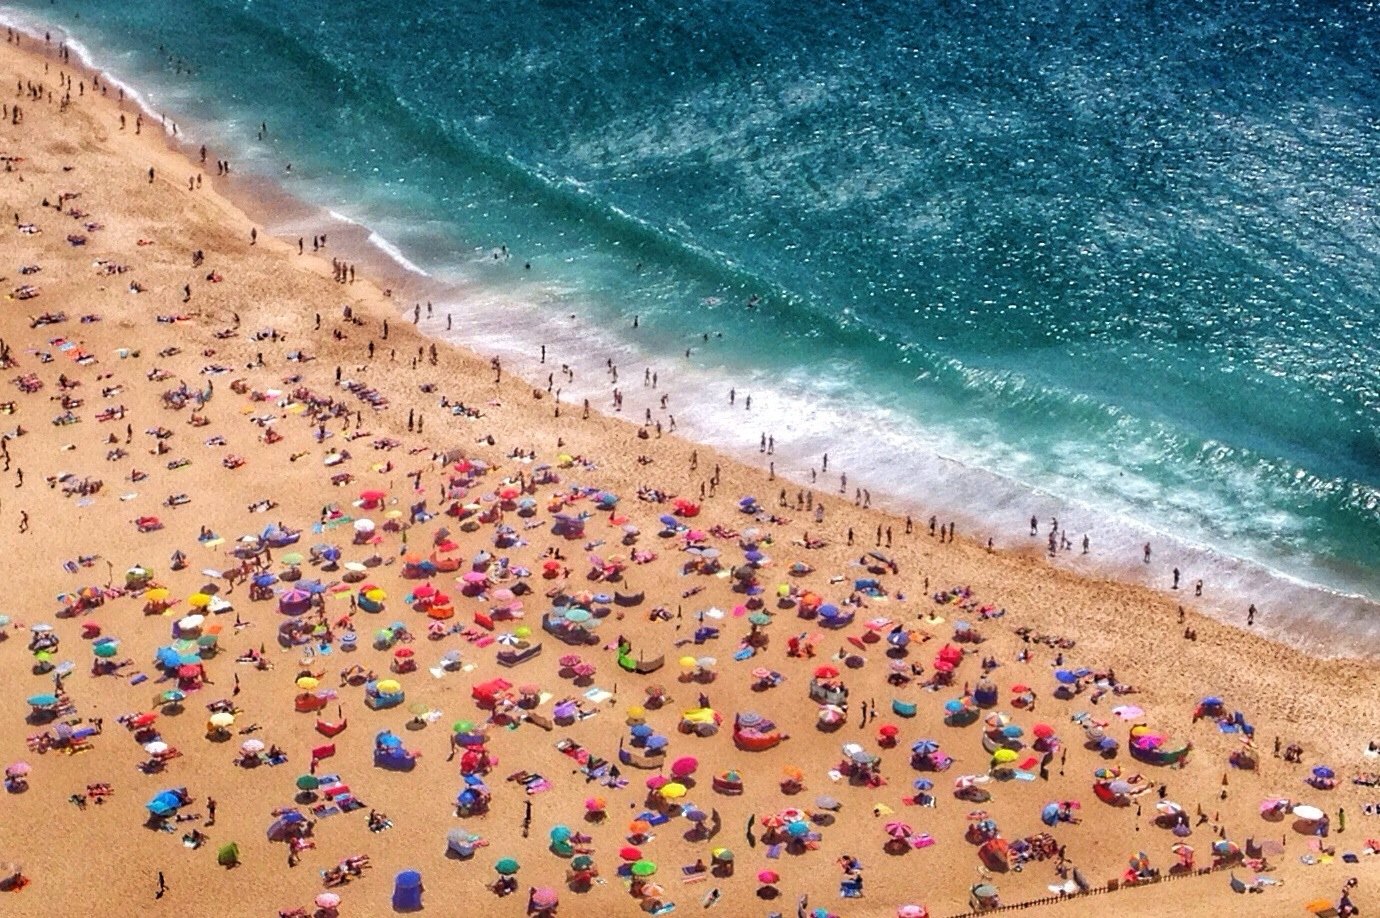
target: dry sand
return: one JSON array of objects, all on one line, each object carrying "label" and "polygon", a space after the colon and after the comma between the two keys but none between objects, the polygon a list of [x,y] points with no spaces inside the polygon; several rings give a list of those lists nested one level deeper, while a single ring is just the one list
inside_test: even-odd
[{"label": "dry sand", "polygon": [[[722,814],[723,833],[711,842],[685,840],[686,820],[669,821],[644,848],[677,911],[699,912],[706,891],[720,888],[719,914],[793,912],[798,893],[843,916],[890,915],[901,902],[924,902],[936,916],[964,912],[980,861],[963,835],[971,805],[950,795],[953,777],[988,770],[979,727],[945,727],[941,705],[979,677],[978,657],[994,656],[1003,703],[1017,681],[1039,692],[1037,714],[1013,711],[1017,724],[1051,723],[1066,741],[1067,764],[1055,759],[1048,780],[994,782],[988,810],[1009,840],[1039,832],[1046,801],[1080,800],[1082,823],[1049,829],[1094,886],[1120,876],[1137,850],[1167,872],[1175,837],[1152,823],[1155,793],[1142,797],[1144,815],[1093,798],[1092,770],[1105,763],[1085,748],[1069,714],[1092,710],[1124,744],[1117,762],[1212,818],[1188,837],[1204,867],[1219,825],[1230,840],[1285,839],[1267,874],[1285,883],[1250,898],[1231,893],[1225,872],[1037,908],[1035,914],[1290,914],[1357,875],[1356,903],[1375,908],[1376,861],[1342,864],[1377,828],[1362,806],[1380,795],[1349,780],[1376,765],[1362,753],[1379,728],[1373,666],[1313,659],[1189,612],[1197,641],[1184,640],[1171,596],[1054,571],[1037,556],[903,533],[903,521],[815,494],[830,510],[823,526],[790,509],[791,524],[767,525],[767,648],[749,663],[731,659],[748,623],[727,614],[720,640],[678,651],[698,611],[742,603],[728,576],[682,576],[680,542],[655,537],[662,506],[635,499],[640,483],[693,497],[718,463],[722,480],[693,525],[752,526],[735,505],[744,493],[776,500],[765,472],[709,453],[672,436],[639,439],[636,425],[566,407],[560,418],[522,379],[495,380],[486,357],[440,346],[437,366],[411,357],[430,343],[410,327],[410,304],[387,298],[368,281],[334,284],[329,262],[262,234],[250,245],[251,218],[230,203],[217,179],[169,147],[153,119],[135,136],[135,110],[95,93],[90,74],[9,44],[0,55],[0,86],[43,85],[38,98],[9,93],[23,119],[0,124],[0,153],[17,158],[1,176],[4,292],[32,283],[39,296],[5,301],[0,332],[18,365],[4,371],[0,429],[27,431],[7,444],[13,467],[0,478],[0,527],[9,558],[3,608],[15,621],[1,648],[0,759],[33,764],[27,792],[0,795],[0,860],[21,861],[31,884],[0,899],[4,915],[82,914],[116,905],[184,915],[261,915],[309,903],[322,888],[320,871],[348,855],[367,852],[374,868],[340,890],[345,915],[385,914],[397,870],[420,869],[430,912],[523,915],[527,885],[561,886],[563,914],[635,913],[638,906],[614,871],[628,820],[643,807],[645,772],[624,768],[625,790],[588,785],[553,745],[566,735],[610,759],[647,682],[664,682],[674,701],[647,719],[672,740],[668,759],[694,754],[702,764],[689,800]],[[401,677],[409,698],[443,714],[424,730],[407,729],[407,710],[367,711],[359,688],[338,689],[348,726],[320,771],[337,772],[394,826],[371,835],[363,811],[321,819],[299,867],[287,867],[287,847],[264,838],[274,807],[292,805],[295,777],[307,770],[315,717],[292,710],[299,670],[321,670],[326,688],[353,662],[384,672],[391,654],[368,647],[309,660],[276,644],[277,602],[250,602],[242,584],[230,596],[247,628],[219,615],[221,653],[205,666],[214,683],[191,694],[184,713],[159,719],[163,739],[184,752],[159,775],[141,774],[142,749],[115,718],[147,709],[163,688],[151,658],[211,571],[228,568],[233,540],[278,520],[308,529],[297,549],[327,540],[344,546],[345,560],[400,556],[401,536],[383,532],[378,546],[350,547],[348,528],[312,534],[323,504],[386,521],[349,505],[365,487],[387,490],[392,510],[422,499],[443,507],[441,450],[457,450],[493,465],[473,494],[566,453],[594,460],[538,491],[540,528],[506,514],[530,545],[496,552],[534,569],[525,620],[534,628],[553,582],[539,577],[542,551],[559,545],[572,569],[571,590],[606,588],[587,581],[584,544],[551,535],[547,500],[573,483],[612,490],[659,560],[631,567],[619,589],[646,591],[647,602],[600,626],[604,644],[580,652],[599,667],[594,683],[616,694],[595,716],[549,733],[530,725],[493,731],[493,807],[487,818],[454,818],[459,763],[446,763],[450,722],[479,716],[469,686],[497,673],[561,696],[579,691],[556,672],[565,647],[547,636],[543,655],[511,672],[495,666],[495,651],[454,636],[413,642],[420,669]],[[879,578],[890,597],[868,600],[857,621],[882,614],[935,635],[909,654],[927,673],[960,611],[923,595],[960,584],[1007,615],[978,625],[986,639],[957,670],[953,689],[891,688],[884,645],[847,646],[861,625],[830,632],[773,603],[782,581],[842,601],[879,524],[892,527],[900,573]],[[30,673],[29,624],[51,622],[62,641],[57,658],[77,663],[66,685],[80,718],[104,718],[104,733],[82,754],[26,753],[25,697],[51,689],[51,676]],[[816,851],[770,859],[744,840],[744,822],[823,793],[844,804]],[[1125,698],[1055,700],[1052,648],[1033,644],[1029,663],[1016,663],[1018,626],[1077,639],[1066,663],[1106,670],[1141,690]],[[726,729],[708,740],[678,734],[676,720],[702,690],[725,716],[752,708],[780,722],[791,738],[769,752],[737,752]],[[180,602],[168,615],[143,615],[144,598],[121,596],[78,618],[59,618],[59,593],[114,582],[133,564],[146,564]],[[302,386],[361,410],[366,437],[347,442],[339,420],[324,445],[298,410],[231,391],[235,379],[258,391]],[[1337,861],[1306,867],[1307,838],[1256,814],[1259,800],[1274,793],[1315,803],[1332,813]],[[876,726],[859,727],[857,706],[868,698],[900,730],[899,747],[880,751],[885,787],[854,787],[827,776],[848,741],[878,752]],[[832,734],[815,729],[808,673],[845,645],[867,662],[844,673],[853,703],[848,722]],[[288,752],[287,765],[244,769],[233,764],[242,735],[218,744],[205,738],[205,703],[229,696],[238,675],[238,724]],[[1183,770],[1136,764],[1125,753],[1127,726],[1110,713],[1122,701],[1145,708],[1145,722],[1196,745]],[[1254,774],[1227,766],[1240,738],[1190,718],[1196,699],[1215,692],[1255,724],[1262,763]],[[548,829],[558,822],[590,833],[604,881],[578,895],[563,888],[566,863],[545,849]],[[168,835],[145,827],[145,801],[172,785],[219,803],[216,823],[190,822]],[[935,809],[901,806],[911,792],[910,743],[935,737],[956,763],[935,779]],[[369,572],[390,596],[382,616],[357,614],[362,641],[393,619],[424,635],[427,620],[402,602],[411,587],[395,562]],[[994,878],[1006,903],[1043,896],[1058,878],[1049,860]],[[439,526],[451,528],[466,559],[492,546],[492,525],[469,532],[442,516],[407,530],[409,546],[425,552]],[[371,767],[372,737],[388,727],[424,756],[406,775]],[[620,672],[608,644],[621,632],[649,656],[665,651],[671,664],[650,679]],[[735,876],[682,886],[680,868],[722,844],[738,852]],[[936,841],[933,847],[888,855],[878,802]],[[83,624],[121,639],[122,674],[93,678]],[[215,390],[199,427],[160,399],[178,381]],[[546,775],[553,789],[533,796],[532,837],[520,838],[524,792],[505,777],[521,768]],[[521,859],[520,893],[501,900],[485,889],[500,855]],[[490,841],[470,863],[446,858],[446,832],[462,824]],[[707,686],[678,682],[677,655],[713,654],[719,676]],[[386,394],[391,407],[377,412],[334,384],[336,368]],[[866,897],[839,899],[842,853],[862,859]],[[56,426],[59,374],[79,382],[76,425]],[[45,480],[66,474],[105,482],[89,500],[68,496]],[[732,767],[744,773],[748,793],[734,798],[711,791],[709,775]],[[788,636],[822,631],[817,660],[787,659]],[[466,626],[485,601],[460,596],[452,574],[438,577]],[[115,787],[106,803],[79,809],[68,796],[99,780]],[[596,512],[586,535],[613,553],[621,531]],[[1335,791],[1305,787],[1310,766],[1326,762],[1340,773]],[[805,792],[785,799],[776,784],[789,764],[805,771]],[[762,665],[781,671],[784,685],[756,694],[748,671]],[[585,823],[583,800],[595,791],[609,798],[607,822]],[[777,902],[755,899],[759,869],[781,873]],[[437,406],[441,394],[482,409],[481,419],[452,417]],[[233,871],[216,866],[215,847],[236,840],[243,863]],[[456,648],[473,671],[431,674],[442,655]],[[1300,765],[1270,754],[1275,737],[1304,746]],[[263,643],[274,668],[264,672],[235,658]],[[898,720],[887,710],[893,696],[916,702],[920,716]],[[266,446],[255,415],[274,415],[282,441]],[[199,851],[181,846],[180,833],[198,826],[211,838]],[[735,540],[714,538],[728,567],[743,560]],[[648,621],[655,605],[686,613],[681,623]],[[98,362],[81,366],[55,338],[75,342]],[[67,322],[33,329],[27,317],[65,311]],[[792,544],[806,529],[832,544],[809,551]],[[157,426],[172,431],[167,455],[150,455]],[[33,372],[45,385],[25,395],[10,380]],[[350,611],[344,592],[325,599],[333,619]],[[157,514],[165,528],[140,534],[132,520]],[[214,549],[197,544],[202,525],[226,540]],[[93,565],[68,574],[63,561],[98,554]],[[328,469],[322,457],[340,447],[354,458]],[[405,429],[410,408],[426,420],[424,436]],[[168,571],[174,549],[188,553],[187,570]],[[97,412],[120,404],[126,417],[102,423]],[[64,108],[63,74],[82,82]],[[817,568],[807,577],[786,576],[798,559]],[[388,452],[369,445],[385,435],[403,444]],[[536,451],[535,464],[508,458],[514,449]],[[268,497],[280,505],[264,514],[246,508]],[[842,544],[848,526],[863,534],[856,549]],[[189,505],[163,507],[170,494],[189,494]],[[348,487],[329,483],[340,470],[356,476]],[[235,471],[222,466],[227,453],[246,458]],[[102,274],[102,262],[128,266],[126,273]],[[158,870],[170,889],[154,900]],[[271,326],[279,340],[251,339]],[[362,324],[341,319],[348,303]]]}]

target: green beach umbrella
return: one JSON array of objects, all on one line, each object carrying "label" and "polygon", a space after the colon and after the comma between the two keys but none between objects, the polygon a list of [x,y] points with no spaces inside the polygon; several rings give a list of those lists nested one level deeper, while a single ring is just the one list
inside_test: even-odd
[{"label": "green beach umbrella", "polygon": [[454,723],[452,727],[453,732],[458,733],[468,733],[473,731],[474,727],[473,722],[466,720],[461,720]]},{"label": "green beach umbrella", "polygon": [[554,843],[558,844],[563,843],[569,840],[573,834],[571,829],[564,825],[556,825],[550,831],[550,840]]},{"label": "green beach umbrella", "polygon": [[94,645],[93,652],[96,657],[103,658],[109,658],[115,656],[119,650],[118,644],[114,641],[107,641]]},{"label": "green beach umbrella", "polygon": [[653,862],[646,860],[640,860],[633,863],[630,869],[633,875],[639,877],[648,877],[654,875],[657,870],[657,865]]},{"label": "green beach umbrella", "polygon": [[771,616],[761,612],[754,612],[747,617],[750,624],[758,626],[763,626],[769,624],[772,620]]},{"label": "green beach umbrella", "polygon": [[279,557],[283,563],[290,565],[295,565],[300,564],[303,560],[303,556],[298,552],[288,552]]},{"label": "green beach umbrella", "polygon": [[296,780],[296,786],[299,790],[306,791],[316,791],[320,786],[320,781],[316,776],[309,774],[302,774]]},{"label": "green beach umbrella", "polygon": [[576,870],[585,870],[591,868],[594,862],[591,856],[582,854],[575,857],[571,860],[571,867]]},{"label": "green beach umbrella", "polygon": [[494,868],[500,875],[509,876],[516,874],[520,866],[517,860],[511,857],[506,857],[499,860],[495,863]]}]

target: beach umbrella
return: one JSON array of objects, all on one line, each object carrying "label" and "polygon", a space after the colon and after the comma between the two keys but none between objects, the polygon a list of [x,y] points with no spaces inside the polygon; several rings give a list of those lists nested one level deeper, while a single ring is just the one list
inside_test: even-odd
[{"label": "beach umbrella", "polygon": [[798,839],[804,837],[809,834],[809,825],[802,820],[794,820],[789,822],[785,826],[785,830],[790,837]]},{"label": "beach umbrella", "polygon": [[315,775],[309,774],[303,774],[298,776],[295,782],[295,786],[300,790],[306,792],[317,790],[320,786],[320,781]]},{"label": "beach umbrella", "polygon": [[247,755],[256,755],[261,752],[266,748],[264,742],[258,739],[252,738],[245,741],[241,744],[241,751]]},{"label": "beach umbrella", "polygon": [[643,836],[647,834],[652,827],[648,821],[640,819],[635,819],[629,823],[628,833],[630,837]]},{"label": "beach umbrella", "polygon": [[915,904],[903,904],[897,908],[897,918],[927,918],[928,912],[923,906]]},{"label": "beach umbrella", "polygon": [[550,830],[549,835],[550,839],[553,844],[560,844],[568,841],[573,833],[571,829],[564,825],[556,825]]},{"label": "beach umbrella", "polygon": [[379,692],[386,693],[395,693],[401,690],[401,685],[397,680],[391,679],[385,679],[377,683],[376,687]]},{"label": "beach umbrella", "polygon": [[640,849],[634,846],[624,846],[619,851],[619,858],[628,862],[635,862],[642,859],[642,853]]},{"label": "beach umbrella", "polygon": [[689,756],[684,756],[673,761],[670,767],[671,774],[676,777],[684,777],[693,775],[698,768],[699,763],[696,758]]},{"label": "beach umbrella", "polygon": [[830,665],[821,665],[814,670],[814,677],[818,679],[830,679],[837,678],[840,673],[837,667]]},{"label": "beach umbrella", "polygon": [[22,761],[17,761],[7,766],[5,770],[5,776],[8,778],[17,778],[27,776],[31,771],[31,767],[29,763]]},{"label": "beach umbrella", "polygon": [[665,784],[659,791],[660,796],[664,799],[671,800],[680,799],[687,795],[688,790],[685,785],[677,782]]},{"label": "beach umbrella", "polygon": [[1143,709],[1138,706],[1132,705],[1114,707],[1113,713],[1120,718],[1127,721],[1136,719],[1142,717],[1144,713]]},{"label": "beach umbrella", "polygon": [[657,871],[657,865],[653,862],[645,859],[636,861],[631,865],[630,872],[637,877],[646,877],[654,875]]},{"label": "beach umbrella", "polygon": [[1313,768],[1311,773],[1314,778],[1324,780],[1335,779],[1335,771],[1331,768],[1325,765],[1318,765]]},{"label": "beach umbrella", "polygon": [[495,863],[494,868],[499,875],[508,876],[516,874],[520,868],[519,862],[515,858],[509,857],[505,857],[500,859]]},{"label": "beach umbrella", "polygon": [[779,875],[775,870],[765,869],[757,873],[757,879],[759,883],[768,885],[777,883],[780,879]]},{"label": "beach umbrella", "polygon": [[1293,807],[1292,814],[1307,822],[1317,822],[1324,818],[1324,814],[1322,810],[1316,806],[1300,804]]},{"label": "beach umbrella", "polygon": [[303,556],[300,552],[292,551],[284,554],[280,556],[280,561],[285,564],[292,566],[301,564],[303,560]]},{"label": "beach umbrella", "polygon": [[913,830],[911,826],[903,822],[897,821],[892,821],[885,824],[884,829],[889,836],[894,839],[908,838],[913,834]]},{"label": "beach umbrella", "polygon": [[576,870],[587,870],[593,867],[594,862],[592,857],[586,854],[575,855],[570,862],[571,867]]},{"label": "beach umbrella", "polygon": [[1094,777],[1100,780],[1110,780],[1120,776],[1120,769],[1115,767],[1099,767],[1094,772]]},{"label": "beach umbrella", "polygon": [[840,809],[841,805],[837,799],[831,796],[826,795],[822,795],[815,798],[815,806],[822,810],[833,811]]},{"label": "beach umbrella", "polygon": [[1032,732],[1039,739],[1048,739],[1053,736],[1055,732],[1053,727],[1044,723],[1039,723],[1034,726]]},{"label": "beach umbrella", "polygon": [[341,902],[341,898],[338,894],[331,892],[324,892],[317,895],[314,899],[314,903],[318,908],[328,910],[338,908]]},{"label": "beach umbrella", "polygon": [[689,808],[682,814],[688,821],[695,823],[701,823],[709,819],[708,814],[701,810],[693,808]]},{"label": "beach umbrella", "polygon": [[[196,608],[206,608],[210,603],[213,597],[203,592],[195,592],[190,595],[187,600],[189,606]],[[189,620],[193,616],[187,616]],[[186,627],[196,627],[190,625]],[[184,619],[184,623],[188,619]]]},{"label": "beach umbrella", "polygon": [[661,774],[657,774],[648,777],[645,781],[646,788],[653,790],[659,790],[671,782],[669,778]]},{"label": "beach umbrella", "polygon": [[1069,685],[1075,683],[1078,677],[1070,670],[1066,669],[1059,669],[1055,671],[1054,676],[1059,683]]},{"label": "beach umbrella", "polygon": [[772,617],[767,613],[758,611],[748,615],[748,620],[751,625],[758,626],[764,626],[771,623]]},{"label": "beach umbrella", "polygon": [[1002,712],[995,712],[988,715],[984,720],[985,725],[992,729],[1000,729],[1010,723],[1010,717],[1006,714]]},{"label": "beach umbrella", "polygon": [[545,909],[555,907],[558,902],[558,894],[552,887],[537,887],[530,892],[529,897],[531,904],[537,908]]},{"label": "beach umbrella", "polygon": [[918,791],[927,791],[933,788],[933,782],[926,778],[918,778],[913,781],[913,788]]},{"label": "beach umbrella", "polygon": [[235,721],[235,716],[228,712],[216,712],[211,715],[208,722],[213,726],[219,728],[226,728],[232,725]]},{"label": "beach umbrella", "polygon": [[55,706],[58,702],[57,696],[51,694],[40,694],[31,696],[27,699],[27,703],[33,707],[48,707]]},{"label": "beach umbrella", "polygon": [[1009,739],[1014,739],[1023,736],[1024,730],[1017,725],[1010,724],[1000,729],[1002,736]]},{"label": "beach umbrella", "polygon": [[160,704],[176,704],[180,703],[186,699],[186,694],[180,690],[176,689],[168,689],[159,694],[156,702]]},{"label": "beach umbrella", "polygon": [[602,797],[595,796],[586,799],[584,803],[586,811],[593,813],[605,811],[607,805],[606,800]]},{"label": "beach umbrella", "polygon": [[319,680],[311,676],[302,676],[296,680],[297,687],[306,691],[310,691],[316,689],[319,685]]},{"label": "beach umbrella", "polygon": [[115,656],[119,651],[119,645],[114,639],[100,641],[93,646],[93,653],[96,657],[106,659]]},{"label": "beach umbrella", "polygon": [[1166,799],[1157,801],[1156,805],[1156,809],[1159,814],[1168,817],[1173,817],[1183,812],[1183,807],[1176,802]]},{"label": "beach umbrella", "polygon": [[921,739],[912,744],[911,750],[914,755],[930,755],[936,753],[939,749],[939,744],[935,741],[931,739]]},{"label": "beach umbrella", "polygon": [[992,762],[995,764],[1009,764],[1017,759],[1017,753],[1013,750],[1005,748],[999,748],[992,754]]}]

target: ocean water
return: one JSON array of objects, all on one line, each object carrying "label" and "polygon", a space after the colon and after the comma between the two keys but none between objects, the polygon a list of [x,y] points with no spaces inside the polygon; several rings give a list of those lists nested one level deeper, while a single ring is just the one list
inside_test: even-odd
[{"label": "ocean water", "polygon": [[[289,0],[9,0],[6,19],[71,35],[95,61],[244,172],[272,178],[290,193],[362,226],[403,272],[435,284],[439,311],[455,314],[455,334],[535,373],[538,343],[581,369],[564,396],[608,398],[602,363],[613,356],[641,415],[641,366],[657,367],[681,431],[755,459],[761,432],[776,436],[778,471],[800,479],[829,451],[824,489],[837,491],[837,473],[919,515],[959,520],[962,532],[1025,546],[1031,513],[1092,539],[1093,554],[1068,553],[1059,563],[1167,586],[1173,565],[1229,618],[1256,601],[1264,628],[1323,653],[1380,653],[1380,173],[1380,27],[1375,2],[899,2],[537,2],[521,6],[435,0],[397,4]],[[1143,542],[1154,543],[1154,565],[1139,563]]]}]

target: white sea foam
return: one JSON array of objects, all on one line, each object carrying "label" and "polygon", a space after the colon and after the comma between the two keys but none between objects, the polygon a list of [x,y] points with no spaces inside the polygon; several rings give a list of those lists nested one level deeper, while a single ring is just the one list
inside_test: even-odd
[{"label": "white sea foam", "polygon": [[431,277],[429,273],[408,259],[396,245],[376,232],[371,231],[368,236],[368,242],[375,247],[386,254],[389,258],[406,270],[423,277]]}]

